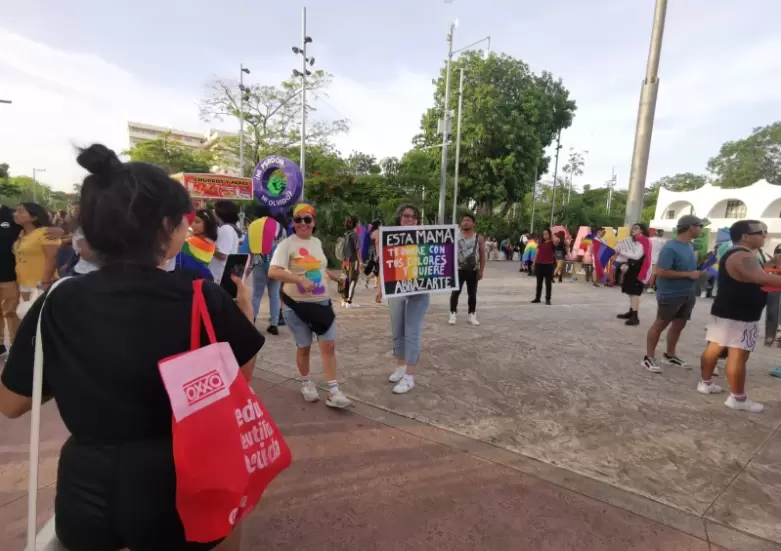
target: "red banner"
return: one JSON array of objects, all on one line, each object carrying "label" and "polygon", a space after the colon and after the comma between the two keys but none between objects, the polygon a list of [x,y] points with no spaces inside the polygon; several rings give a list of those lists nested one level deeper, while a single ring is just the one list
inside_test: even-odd
[{"label": "red banner", "polygon": [[251,179],[221,175],[203,174],[182,174],[182,182],[191,197],[201,199],[252,200],[252,195],[253,187]]}]

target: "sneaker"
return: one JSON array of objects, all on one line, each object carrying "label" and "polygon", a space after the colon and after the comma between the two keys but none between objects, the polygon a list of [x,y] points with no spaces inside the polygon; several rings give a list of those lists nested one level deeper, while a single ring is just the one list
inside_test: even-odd
[{"label": "sneaker", "polygon": [[452,312],[451,312],[449,316],[448,323],[450,325],[455,325],[457,321],[457,314]]},{"label": "sneaker", "polygon": [[330,407],[341,409],[346,408],[352,405],[352,402],[346,397],[342,391],[338,391],[335,393],[330,393],[327,398],[325,404]]},{"label": "sneaker", "polygon": [[267,333],[271,334],[272,335],[279,335],[279,331],[276,325],[270,325],[267,329]]},{"label": "sneaker", "polygon": [[725,402],[725,406],[732,409],[745,411],[753,413],[758,413],[763,411],[764,405],[754,402],[747,398],[743,401],[739,401],[734,398],[731,394]]},{"label": "sneaker", "polygon": [[658,364],[655,358],[651,357],[652,358],[645,356],[643,362],[642,360],[641,365],[649,371],[653,373],[662,373],[662,370]]},{"label": "sneaker", "polygon": [[719,386],[713,383],[709,385],[702,381],[700,381],[697,386],[697,391],[703,394],[709,395],[710,394],[717,394],[723,392],[723,389]]},{"label": "sneaker", "polygon": [[669,365],[677,366],[686,369],[691,369],[691,366],[686,363],[685,361],[674,355],[669,355],[664,352],[662,359],[662,363]]},{"label": "sneaker", "polygon": [[405,394],[415,387],[414,379],[410,376],[405,375],[392,389],[393,393],[398,394]]},{"label": "sneaker", "polygon": [[310,380],[302,383],[301,388],[301,392],[306,402],[315,402],[319,400],[319,394],[316,386],[314,382]]},{"label": "sneaker", "polygon": [[342,308],[346,308],[348,303],[344,300],[341,301],[341,306]]},{"label": "sneaker", "polygon": [[345,307],[348,309],[353,309],[360,308],[360,305],[355,303],[349,302],[351,303],[347,303]]},{"label": "sneaker", "polygon": [[471,325],[475,326],[479,326],[481,324],[480,323],[477,318],[475,313],[469,314],[467,322]]},{"label": "sneaker", "polygon": [[539,299],[535,299],[531,301],[532,304],[536,304],[541,303],[541,300]]},{"label": "sneaker", "polygon": [[546,299],[545,302],[546,305],[551,305],[551,299]]},{"label": "sneaker", "polygon": [[402,379],[406,374],[406,370],[407,372],[406,366],[399,366],[389,377],[389,382],[393,383],[397,383],[402,380]]}]

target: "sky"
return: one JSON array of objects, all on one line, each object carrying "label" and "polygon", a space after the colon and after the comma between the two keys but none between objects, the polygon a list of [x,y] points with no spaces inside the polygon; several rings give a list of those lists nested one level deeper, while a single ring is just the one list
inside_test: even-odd
[{"label": "sky", "polygon": [[[288,77],[301,61],[290,49],[301,42],[301,5],[250,0],[142,0],[107,2],[100,0],[0,0],[0,98],[14,101],[0,106],[0,161],[9,163],[12,175],[31,174],[33,168],[46,170],[38,178],[56,189],[68,190],[85,175],[75,161],[75,147],[100,141],[120,152],[128,146],[127,121],[198,131],[216,128],[235,130],[227,124],[201,122],[197,106],[211,77],[238,77],[240,62],[252,70],[246,81],[273,85]],[[546,69],[562,79],[578,106],[573,125],[562,133],[562,152],[587,150],[584,174],[574,183],[601,186],[615,169],[620,189],[628,183],[640,90],[645,71],[655,0],[551,0],[547,2],[524,0],[308,0],[307,34],[314,38],[308,54],[316,59],[315,66],[334,75],[327,99],[316,104],[321,117],[350,119],[351,130],[333,140],[343,154],[356,150],[382,157],[399,156],[409,149],[424,111],[432,105],[435,79],[447,53],[446,33],[452,20],[458,20],[454,41],[456,49],[490,35],[492,50],[523,59],[536,73]],[[777,0],[672,0],[668,8],[660,70],[660,89],[647,181],[680,172],[704,173],[707,162],[725,141],[742,138],[755,128],[781,119],[781,35],[777,30],[781,7]]]}]

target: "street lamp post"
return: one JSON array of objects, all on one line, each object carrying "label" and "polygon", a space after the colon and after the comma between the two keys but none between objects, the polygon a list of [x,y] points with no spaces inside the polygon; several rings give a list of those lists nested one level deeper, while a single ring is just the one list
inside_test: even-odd
[{"label": "street lamp post", "polygon": [[463,97],[464,75],[464,70],[462,67],[460,70],[459,95],[458,104],[457,127],[455,162],[454,183],[453,206],[453,224],[457,223],[458,186],[460,155],[461,133],[462,119]]},{"label": "street lamp post", "polygon": [[444,106],[443,125],[443,129],[440,191],[438,214],[438,224],[445,224],[446,199],[447,155],[449,133],[450,111],[449,109],[450,91],[450,79],[452,60],[454,55],[469,49],[485,41],[488,41],[488,47],[490,50],[490,36],[485,37],[465,47],[455,50],[453,48],[453,42],[454,32],[457,22],[451,23],[450,31],[447,38],[448,42],[448,56],[446,66],[446,76]]},{"label": "street lamp post", "polygon": [[[302,71],[294,70],[293,75],[301,78],[301,92],[302,96],[301,119],[300,156],[300,170],[305,181],[305,154],[306,132],[306,77],[312,74],[307,68],[307,65],[312,66],[316,60],[313,58],[308,58],[306,54],[307,44],[313,42],[312,38],[306,35],[306,6],[302,10],[302,45],[300,48],[295,46],[292,49],[294,53],[302,56]],[[301,199],[304,199],[304,188],[302,184]]]},{"label": "street lamp post", "polygon": [[46,172],[46,169],[33,168],[33,183],[32,181],[33,187],[33,203],[37,202],[37,189],[36,191],[37,186],[36,173],[45,172]]},{"label": "street lamp post", "polygon": [[557,141],[554,171],[552,194],[551,214],[550,218],[550,222],[549,226],[553,226],[554,222],[555,204],[556,196],[557,174],[559,158],[559,154],[561,147],[560,141],[561,135],[561,129],[559,129],[557,136]]},{"label": "street lamp post", "polygon": [[536,205],[536,195],[537,189],[536,189],[538,177],[538,170],[539,169],[535,168],[535,174],[533,186],[532,207],[531,221],[530,228],[530,234],[534,232],[535,211]]},{"label": "street lamp post", "polygon": [[658,73],[667,6],[667,0],[656,0],[654,18],[645,79],[642,85],[637,121],[630,178],[625,215],[625,225],[630,226],[640,221],[642,217],[644,190],[647,173],[659,83]]},{"label": "street lamp post", "polygon": [[239,155],[240,177],[244,177],[244,166],[245,168],[244,159],[244,113],[243,106],[245,101],[248,97],[247,90],[243,84],[243,74],[250,74],[250,70],[241,64],[240,67],[240,83],[239,87],[240,91],[239,105],[240,123],[240,150]]}]

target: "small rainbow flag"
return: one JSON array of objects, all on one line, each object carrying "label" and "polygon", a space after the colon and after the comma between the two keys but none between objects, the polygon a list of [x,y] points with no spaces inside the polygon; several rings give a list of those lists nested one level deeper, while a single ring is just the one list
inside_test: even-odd
[{"label": "small rainbow flag", "polygon": [[270,217],[262,217],[252,222],[248,229],[248,235],[249,249],[252,254],[257,254],[268,255],[272,253],[276,240],[280,233],[280,224],[274,219]]},{"label": "small rainbow flag", "polygon": [[209,264],[213,257],[216,247],[215,243],[198,236],[191,236],[185,243],[181,251],[177,256],[176,266],[191,270],[197,273],[202,277],[212,281],[213,277],[209,268]]},{"label": "small rainbow flag", "polygon": [[528,241],[528,242],[524,250],[522,260],[525,264],[525,262],[533,262],[536,256],[538,244],[537,244],[536,240],[532,239]]},{"label": "small rainbow flag", "polygon": [[592,243],[594,238],[593,234],[589,234],[582,240],[580,246],[583,251],[587,251],[589,247]]}]

